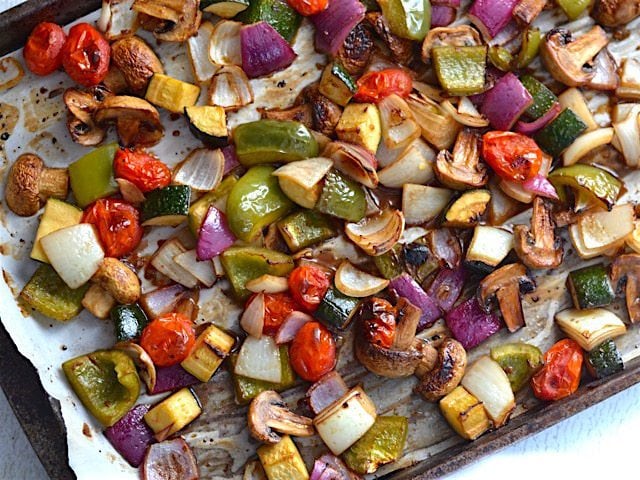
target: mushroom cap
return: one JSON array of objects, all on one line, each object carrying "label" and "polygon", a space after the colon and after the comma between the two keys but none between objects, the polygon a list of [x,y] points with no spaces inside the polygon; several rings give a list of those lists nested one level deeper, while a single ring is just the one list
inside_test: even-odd
[{"label": "mushroom cap", "polygon": [[97,145],[102,142],[106,134],[105,130],[97,126],[92,117],[104,99],[112,94],[110,90],[104,87],[99,85],[86,90],[82,90],[74,88],[70,88],[65,91],[63,99],[68,109],[67,128],[74,142],[78,143],[85,146],[92,146]]},{"label": "mushroom cap", "polygon": [[420,382],[416,387],[415,391],[429,401],[435,402],[452,391],[461,381],[465,371],[467,363],[466,351],[460,342],[451,338],[446,338],[438,349],[438,355],[435,366],[431,371],[424,375]]},{"label": "mushroom cap", "polygon": [[434,171],[439,181],[446,186],[458,190],[464,190],[472,188],[479,188],[487,184],[489,177],[488,172],[484,164],[480,163],[480,144],[481,140],[479,134],[467,129],[463,129],[458,135],[452,154],[446,150],[442,150],[437,157]]},{"label": "mushroom cap", "polygon": [[115,122],[121,142],[125,147],[132,146],[150,146],[156,144],[161,138],[163,134],[163,129],[157,109],[144,99],[131,96],[112,96],[105,99],[96,112],[95,117],[96,124],[103,125],[111,122]]},{"label": "mushroom cap", "polygon": [[561,264],[563,255],[563,248],[556,242],[555,231],[555,225],[551,215],[551,210],[549,205],[545,200],[540,197],[535,197],[533,205],[533,210],[530,228],[524,225],[518,225],[514,227],[514,249],[519,258],[527,267],[536,269],[545,268],[555,268]]},{"label": "mushroom cap", "polygon": [[22,154],[12,166],[8,176],[5,194],[5,199],[10,209],[19,216],[31,216],[36,214],[43,204],[44,200],[39,193],[39,179],[41,174],[45,167],[43,160],[35,154]]},{"label": "mushroom cap", "polygon": [[141,292],[140,280],[133,270],[116,258],[107,257],[104,258],[97,271],[92,277],[92,281],[96,283],[113,296],[116,301],[121,304],[130,304],[134,303],[139,299]]},{"label": "mushroom cap", "polygon": [[137,36],[129,36],[116,41],[112,45],[112,61],[123,75],[128,86],[133,92],[140,93],[144,91],[154,73],[164,73],[163,67],[159,59],[152,49],[144,40]]},{"label": "mushroom cap", "polygon": [[464,25],[455,27],[442,27],[432,28],[424,39],[422,47],[422,58],[425,63],[430,63],[431,51],[434,47],[443,46],[452,46],[457,47],[482,45],[482,41],[479,32],[470,25]]},{"label": "mushroom cap", "polygon": [[640,0],[597,0],[591,15],[600,23],[605,26],[612,27],[623,25],[640,16]]}]

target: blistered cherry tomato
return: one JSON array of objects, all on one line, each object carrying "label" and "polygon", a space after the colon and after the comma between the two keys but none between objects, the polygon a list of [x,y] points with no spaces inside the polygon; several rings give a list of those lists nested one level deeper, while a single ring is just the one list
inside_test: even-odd
[{"label": "blistered cherry tomato", "polygon": [[332,334],[321,324],[317,322],[308,322],[297,333],[290,347],[289,354],[292,367],[297,374],[303,379],[312,382],[319,380],[323,375],[331,371],[335,367],[336,361],[336,345]]},{"label": "blistered cherry tomato", "polygon": [[137,186],[144,193],[168,186],[171,181],[171,171],[168,166],[159,160],[154,156],[142,150],[121,149],[116,152],[113,165],[115,177],[125,179]]},{"label": "blistered cherry tomato", "polygon": [[35,27],[31,33],[24,47],[23,54],[27,67],[34,73],[42,76],[50,74],[62,66],[62,60],[61,53],[67,37],[63,30],[59,25],[48,22],[42,22]]},{"label": "blistered cherry tomato", "polygon": [[328,5],[328,0],[288,0],[289,5],[293,8],[299,13],[304,16],[308,16],[316,14],[326,9]]},{"label": "blistered cherry tomato", "polygon": [[264,294],[264,300],[265,314],[264,319],[263,334],[272,336],[276,334],[278,330],[284,321],[293,311],[297,309],[297,306],[292,297],[285,293],[276,293],[274,294]]},{"label": "blistered cherry tomato", "polygon": [[493,131],[486,133],[483,137],[482,155],[486,163],[501,177],[506,180],[518,182],[523,182],[533,177],[539,172],[543,157],[543,153],[534,140],[524,135],[512,132]]},{"label": "blistered cherry tomato", "polygon": [[195,332],[190,319],[185,315],[178,313],[170,313],[157,318],[149,323],[143,331],[140,340],[141,347],[148,353],[155,365],[163,367],[174,365],[184,360],[189,354],[195,343]]},{"label": "blistered cherry tomato", "polygon": [[583,358],[583,352],[578,343],[571,339],[563,339],[552,346],[544,355],[544,365],[540,371],[533,376],[531,383],[533,390],[535,396],[541,400],[554,401],[567,397],[573,393],[579,388]]},{"label": "blistered cherry tomato", "polygon": [[368,73],[362,76],[357,82],[357,90],[354,99],[360,102],[370,102],[377,103],[392,94],[396,94],[402,97],[408,96],[413,87],[413,81],[410,75],[402,69],[386,69],[381,71]]},{"label": "blistered cherry tomato", "polygon": [[328,275],[324,269],[310,265],[304,265],[296,268],[291,272],[288,282],[291,295],[296,302],[307,311],[312,313],[315,312],[330,286],[331,281]]},{"label": "blistered cherry tomato", "polygon": [[66,72],[75,82],[88,87],[96,85],[104,79],[108,71],[110,62],[110,45],[100,32],[87,23],[80,23],[71,28],[66,42],[62,50],[62,63]]},{"label": "blistered cherry tomato", "polygon": [[124,200],[110,199],[99,199],[85,210],[82,221],[93,224],[97,228],[99,236],[108,257],[120,258],[132,252],[139,244],[142,238],[143,232],[140,222],[139,213],[136,208]]},{"label": "blistered cherry tomato", "polygon": [[366,340],[371,343],[387,349],[391,347],[395,338],[396,326],[396,308],[387,301],[381,298],[373,297],[362,304],[359,312],[361,324],[361,334],[365,336]]}]

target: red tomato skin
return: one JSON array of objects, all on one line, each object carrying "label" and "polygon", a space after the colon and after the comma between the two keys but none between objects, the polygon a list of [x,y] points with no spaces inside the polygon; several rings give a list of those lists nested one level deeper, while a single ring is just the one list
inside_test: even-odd
[{"label": "red tomato skin", "polygon": [[321,12],[327,8],[328,4],[328,0],[288,0],[289,5],[293,8],[299,13],[304,16],[308,16],[316,14]]},{"label": "red tomato skin", "polygon": [[48,75],[59,69],[62,65],[62,50],[67,38],[61,26],[50,22],[42,22],[35,27],[31,33],[24,47],[23,54],[26,64],[30,71],[37,75],[44,76]]},{"label": "red tomato skin", "polygon": [[331,282],[328,274],[323,268],[310,265],[303,265],[295,268],[291,273],[288,282],[291,295],[297,304],[298,304],[308,312],[312,313],[316,311],[330,286]]},{"label": "red tomato skin", "polygon": [[83,223],[90,223],[96,226],[101,241],[108,257],[121,258],[132,252],[140,244],[143,234],[138,210],[126,201],[114,199],[99,199],[88,207],[85,211],[82,219]]},{"label": "red tomato skin", "polygon": [[[285,319],[298,307],[289,294],[285,293],[276,293],[274,294],[264,294],[265,315],[264,319],[263,334],[270,336],[275,336]],[[248,303],[250,303],[254,296],[249,299]]]},{"label": "red tomato skin", "polygon": [[170,313],[155,319],[147,325],[143,331],[140,340],[141,347],[148,353],[155,365],[165,367],[174,365],[184,360],[190,353],[195,343],[195,333],[190,319],[184,315],[179,313]]},{"label": "red tomato skin", "polygon": [[495,172],[499,176],[507,181],[523,182],[533,177],[539,172],[543,157],[543,153],[534,140],[524,135],[513,132],[492,131],[487,133],[483,137],[482,156],[485,161]]},{"label": "red tomato skin", "polygon": [[336,345],[332,334],[323,325],[318,322],[309,322],[302,327],[296,335],[290,346],[289,354],[292,367],[297,374],[303,379],[312,382],[319,380],[322,376],[334,369],[336,362]]},{"label": "red tomato skin", "polygon": [[396,326],[396,309],[386,300],[375,297],[364,303],[361,312],[362,329],[361,332],[369,343],[375,344],[383,348],[388,349],[392,346],[395,338]]},{"label": "red tomato skin", "polygon": [[62,51],[62,65],[69,76],[76,82],[86,87],[90,87],[99,84],[106,76],[109,68],[111,51],[109,43],[97,30],[87,23],[80,23],[72,27]]},{"label": "red tomato skin", "polygon": [[387,69],[376,72],[371,72],[364,75],[357,81],[357,85],[358,89],[354,97],[355,101],[364,102],[378,103],[388,96],[393,94],[397,94],[401,97],[407,97],[413,88],[413,81],[411,76],[403,70],[399,69]]},{"label": "red tomato skin", "polygon": [[556,343],[545,353],[544,358],[545,363],[541,370],[534,375],[531,381],[532,388],[535,396],[541,400],[550,401],[555,401],[566,397],[574,393],[579,388],[583,359],[583,352],[578,343],[571,339],[563,339]]},{"label": "red tomato skin", "polygon": [[171,181],[171,171],[168,166],[151,154],[141,149],[126,149],[120,148],[116,153],[113,166],[115,177],[125,179],[132,183],[144,193],[168,186]]}]

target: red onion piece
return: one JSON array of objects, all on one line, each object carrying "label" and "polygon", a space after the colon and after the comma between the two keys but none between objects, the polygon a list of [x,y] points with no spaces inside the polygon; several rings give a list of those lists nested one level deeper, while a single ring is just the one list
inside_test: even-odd
[{"label": "red onion piece", "polygon": [[431,3],[432,7],[435,5],[447,6],[450,7],[457,8],[461,6],[461,0],[432,0]]},{"label": "red onion piece", "polygon": [[357,475],[349,470],[341,459],[331,454],[323,454],[318,460],[326,464],[330,468],[337,472],[340,476],[337,477],[337,480],[361,480],[361,477]]},{"label": "red onion piece", "polygon": [[518,121],[515,127],[515,131],[531,137],[534,135],[554,119],[555,119],[562,109],[559,103],[557,101],[546,113],[539,118],[531,122]]},{"label": "red onion piece", "polygon": [[415,306],[421,309],[422,313],[417,330],[419,332],[432,325],[437,319],[441,318],[441,311],[436,301],[426,293],[418,283],[408,274],[404,274],[394,279],[390,282],[390,286],[399,296],[404,297]]},{"label": "red onion piece", "polygon": [[466,270],[461,266],[455,269],[441,269],[438,273],[427,291],[427,295],[434,299],[442,311],[448,312],[453,306],[459,297],[463,289],[466,276]]},{"label": "red onion piece", "polygon": [[316,48],[323,53],[336,54],[353,28],[364,19],[366,8],[359,0],[329,0],[328,7],[323,11],[317,14],[308,17],[314,25],[316,29],[315,42]]},{"label": "red onion piece", "polygon": [[196,248],[198,260],[202,261],[206,260],[210,260],[222,253],[234,244],[236,240],[228,225],[226,215],[211,204],[200,229]]},{"label": "red onion piece", "polygon": [[195,457],[185,440],[180,437],[174,439],[165,441],[151,445],[147,453],[142,470],[142,476],[143,480],[164,480],[169,479],[192,480],[197,480],[199,477],[198,469]]},{"label": "red onion piece", "polygon": [[319,414],[323,410],[347,393],[348,388],[344,381],[338,372],[334,371],[328,373],[310,387],[307,392],[307,396],[310,407],[315,414]]},{"label": "red onion piece", "polygon": [[150,410],[150,405],[137,405],[118,421],[113,425],[105,430],[105,435],[109,441],[128,463],[137,468],[143,461],[146,451],[150,444],[155,443],[154,432],[144,421],[143,416]]},{"label": "red onion piece", "polygon": [[242,68],[249,78],[254,78],[270,74],[283,69],[291,65],[297,56],[287,41],[270,25],[263,21],[254,24],[243,26],[241,32]]},{"label": "red onion piece", "polygon": [[188,387],[201,383],[198,379],[190,374],[180,366],[180,363],[169,367],[156,367],[156,383],[154,389],[149,393],[153,395],[176,390],[181,388]]},{"label": "red onion piece", "polygon": [[539,196],[557,200],[559,199],[557,192],[547,177],[540,175],[535,175],[535,176],[522,183],[524,189]]},{"label": "red onion piece", "polygon": [[469,10],[469,16],[471,20],[483,34],[487,38],[493,38],[510,22],[513,10],[520,0],[476,0]]},{"label": "red onion piece", "polygon": [[179,284],[175,284],[167,287],[163,287],[144,294],[141,296],[140,303],[141,306],[150,319],[154,319],[164,314],[172,311],[181,299],[186,290],[186,288]]},{"label": "red onion piece", "polygon": [[241,327],[251,336],[257,338],[262,338],[265,318],[265,299],[263,293],[259,293],[250,299],[245,308],[241,317],[240,322]]},{"label": "red onion piece", "polygon": [[449,25],[456,19],[457,13],[455,8],[444,5],[434,4],[431,8],[431,27],[444,27]]},{"label": "red onion piece", "polygon": [[502,323],[498,316],[492,313],[488,314],[482,310],[475,296],[473,296],[450,311],[445,318],[445,322],[452,333],[454,338],[460,342],[463,346],[467,350],[476,346],[483,342],[502,328]]},{"label": "red onion piece", "polygon": [[513,73],[509,72],[498,81],[493,88],[486,93],[481,112],[489,119],[492,127],[498,130],[507,131],[511,128],[522,114],[533,102],[533,98],[520,81]]},{"label": "red onion piece", "polygon": [[223,175],[225,176],[229,173],[241,165],[236,154],[235,145],[229,145],[222,148],[222,152],[225,160],[224,170],[223,171]]},{"label": "red onion piece", "polygon": [[438,260],[441,266],[451,269],[457,268],[460,264],[462,260],[462,248],[459,239],[451,229],[445,228],[438,228],[430,232],[428,236],[429,247],[432,253]]},{"label": "red onion piece", "polygon": [[313,317],[303,312],[298,311],[294,311],[288,315],[280,327],[275,337],[275,341],[279,345],[288,343],[292,341],[297,333],[303,325],[313,320]]}]

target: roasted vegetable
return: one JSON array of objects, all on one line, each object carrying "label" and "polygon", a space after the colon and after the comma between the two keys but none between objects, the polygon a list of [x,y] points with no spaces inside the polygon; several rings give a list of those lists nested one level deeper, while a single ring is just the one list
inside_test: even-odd
[{"label": "roasted vegetable", "polygon": [[543,364],[542,352],[536,346],[525,343],[514,343],[512,344],[504,344],[491,348],[490,356],[494,360],[501,366],[506,373],[514,393],[522,389],[529,381],[533,375]]},{"label": "roasted vegetable", "polygon": [[586,366],[591,376],[597,379],[603,378],[619,372],[624,369],[624,364],[616,345],[614,341],[610,339],[603,342],[595,348],[585,355],[586,359]]},{"label": "roasted vegetable", "polygon": [[605,306],[610,304],[613,300],[615,296],[606,268],[603,264],[598,264],[571,271],[567,278],[567,285],[572,297],[575,308],[582,309],[586,309]]},{"label": "roasted vegetable", "polygon": [[193,391],[187,388],[183,388],[165,399],[150,409],[144,416],[144,420],[155,433],[155,437],[158,441],[162,441],[180,430],[190,423],[202,413],[202,408],[198,399]]},{"label": "roasted vegetable", "polygon": [[380,416],[366,434],[346,451],[343,457],[347,466],[357,473],[364,475],[376,472],[380,466],[397,460],[403,452],[408,432],[408,418],[400,416]]},{"label": "roasted vegetable", "polygon": [[476,225],[484,214],[491,199],[491,193],[487,190],[479,189],[465,192],[462,195],[452,202],[444,216],[444,221],[447,226],[462,228],[469,228]]},{"label": "roasted vegetable", "polygon": [[439,405],[442,412],[451,427],[462,437],[468,440],[474,440],[488,430],[491,426],[491,422],[483,405],[483,403],[470,393],[463,386],[458,386],[451,392],[440,400]]}]

